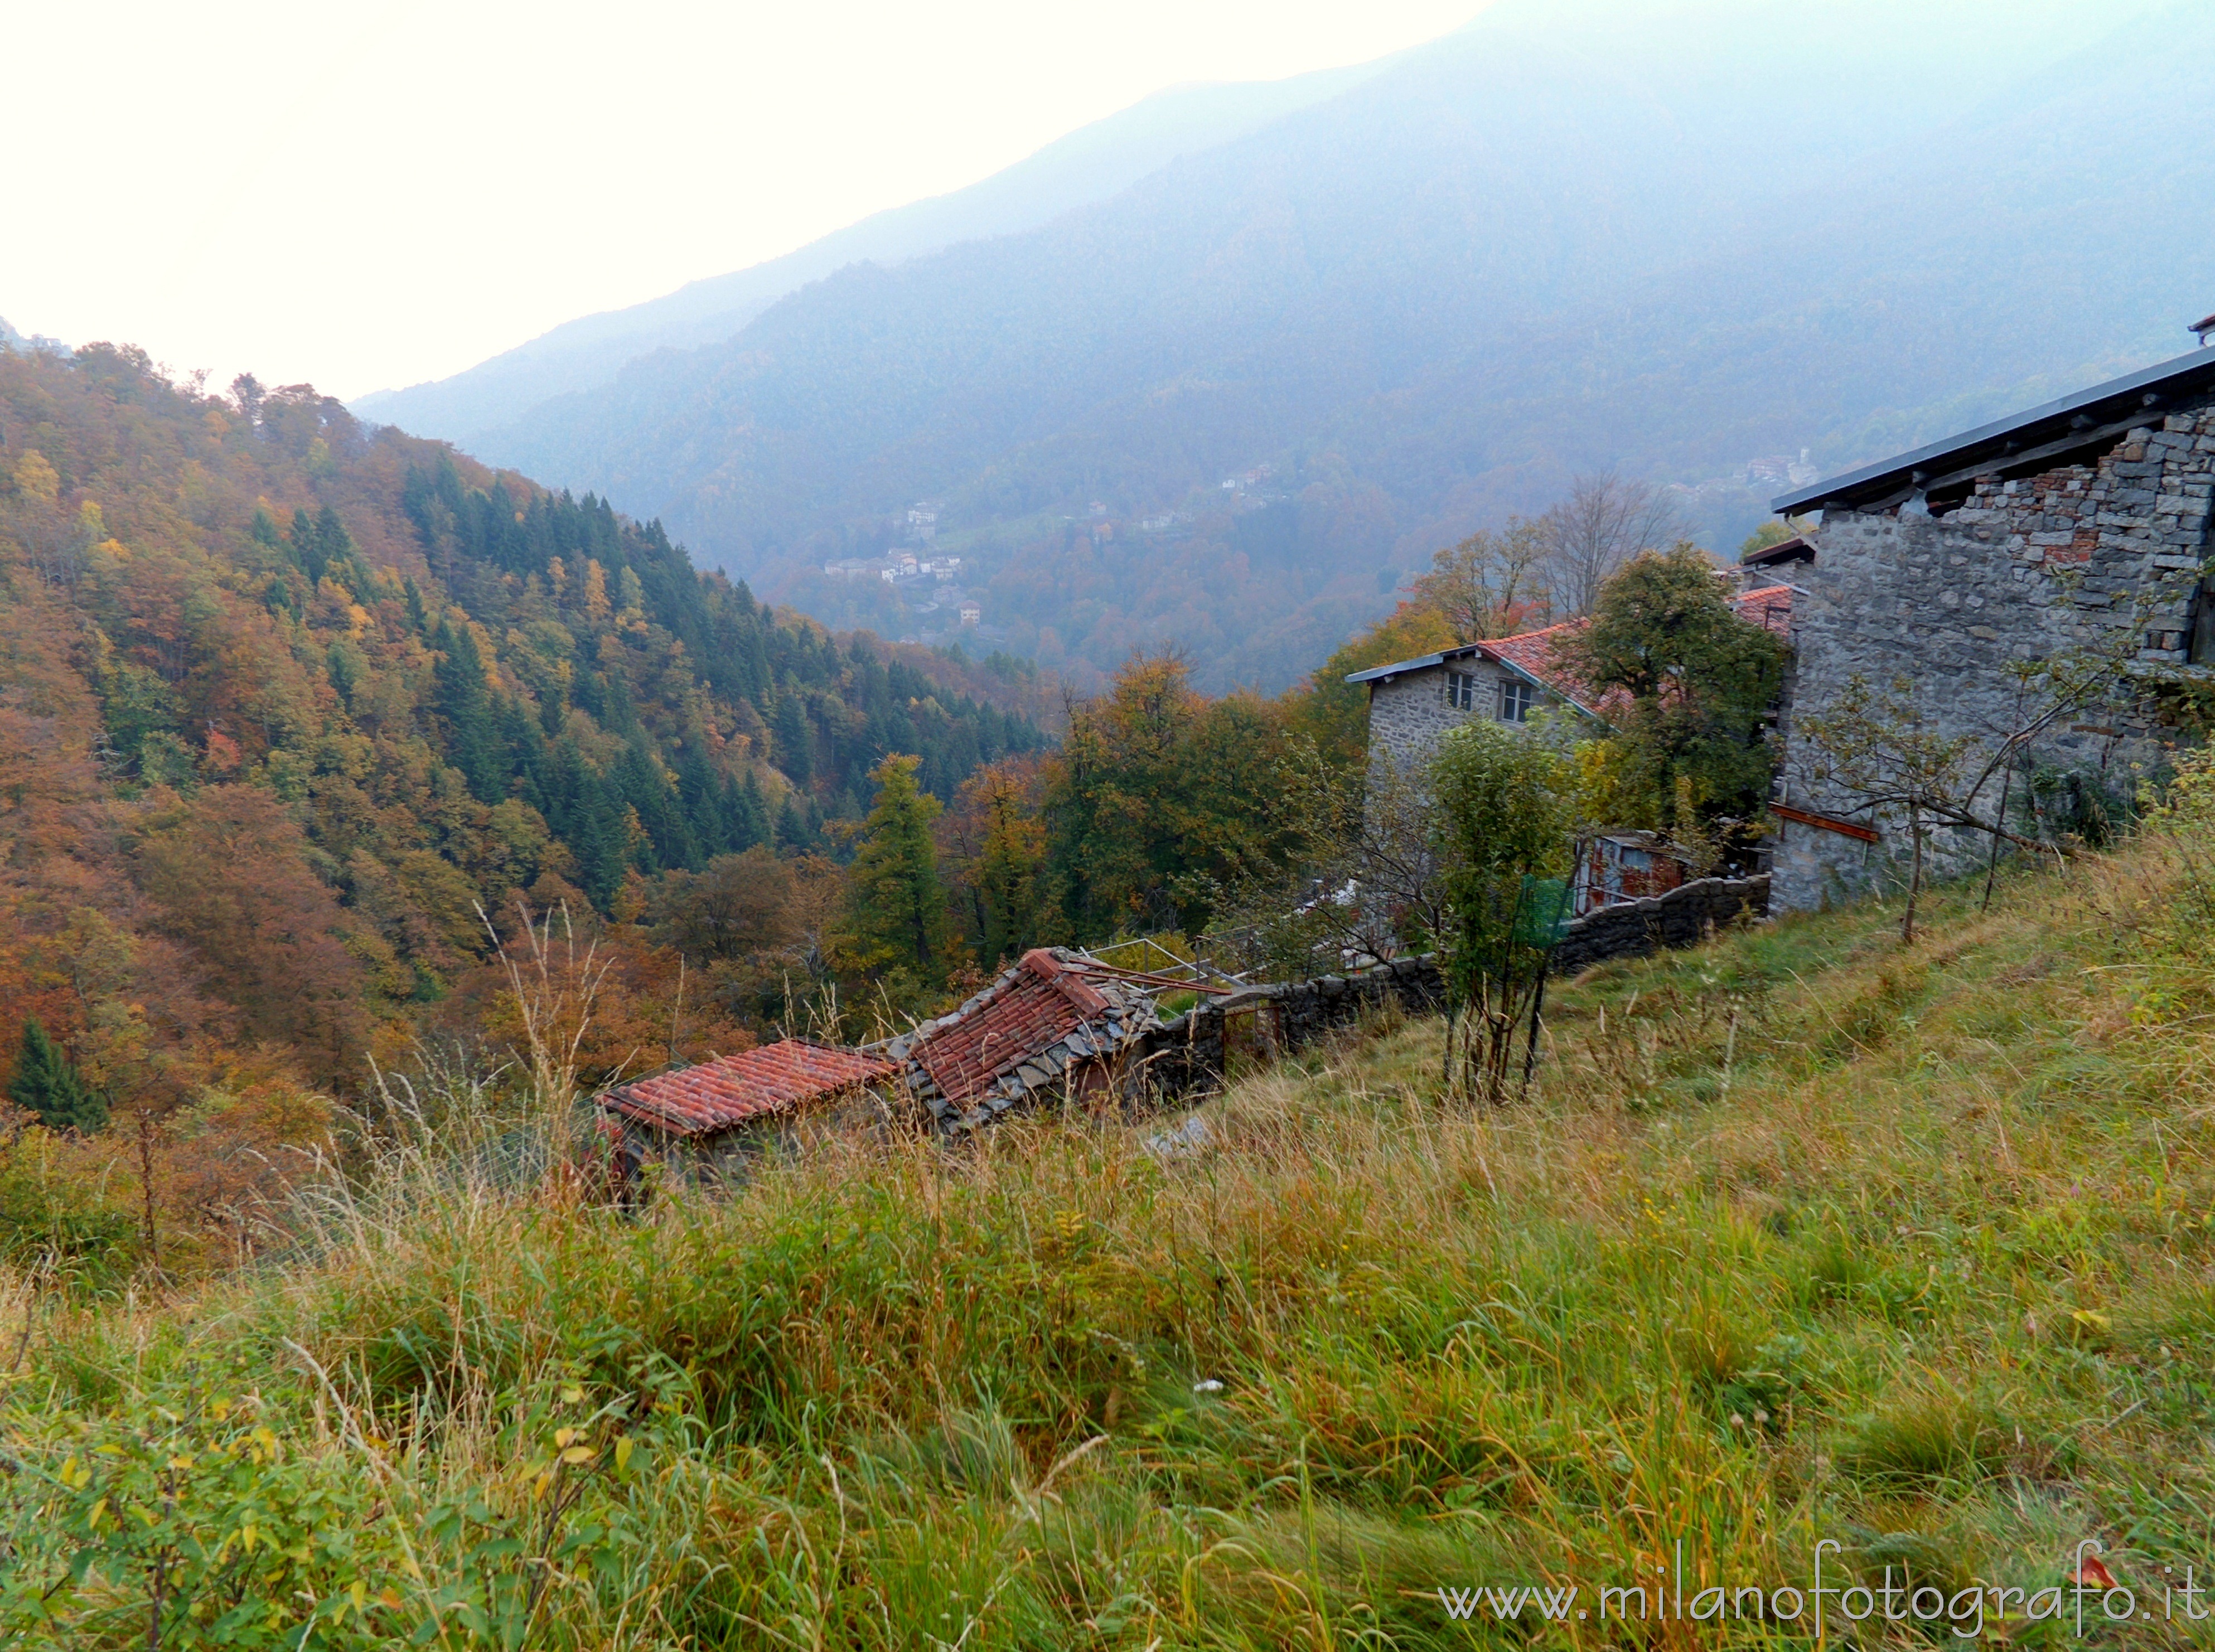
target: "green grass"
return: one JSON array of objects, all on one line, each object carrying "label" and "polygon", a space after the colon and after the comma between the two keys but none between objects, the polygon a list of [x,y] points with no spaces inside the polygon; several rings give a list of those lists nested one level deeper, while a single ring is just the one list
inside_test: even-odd
[{"label": "green grass", "polygon": [[[1555,996],[1541,1081],[1526,1104],[1471,1112],[1439,1104],[1438,1023],[1387,1024],[1243,1080],[1214,1108],[1212,1147],[1163,1165],[1138,1145],[1157,1124],[1017,1123],[954,1156],[920,1144],[832,1143],[723,1201],[670,1201],[637,1222],[544,1197],[402,1181],[326,1220],[320,1261],[118,1306],[19,1298],[0,1325],[29,1329],[5,1395],[6,1627],[33,1645],[145,1646],[153,1565],[172,1553],[169,1645],[210,1643],[228,1600],[273,1643],[654,1647],[1807,1646],[1808,1624],[1458,1624],[1440,1608],[1439,1587],[1649,1584],[1681,1540],[1691,1582],[1807,1586],[1818,1540],[1840,1544],[1828,1566],[1946,1589],[2057,1585],[2083,1537],[2157,1614],[2163,1569],[2215,1562],[2211,978],[2191,929],[2150,918],[2188,866],[2156,844],[2003,883],[1989,915],[1971,890],[1940,891],[1912,947],[1880,907],[1782,921],[1669,958],[1600,967]],[[2085,1645],[2200,1644],[2183,1622],[2102,1626],[2090,1600]],[[1832,1644],[1939,1645],[1944,1627],[1839,1625]],[[298,1558],[215,1550],[245,1519],[290,1534]],[[1988,1644],[2070,1645],[2073,1624],[2018,1621]],[[114,1524],[134,1496],[156,1518]]]}]

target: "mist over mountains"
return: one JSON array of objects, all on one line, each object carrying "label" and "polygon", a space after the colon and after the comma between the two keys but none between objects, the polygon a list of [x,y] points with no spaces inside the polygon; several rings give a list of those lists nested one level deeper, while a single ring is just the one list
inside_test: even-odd
[{"label": "mist over mountains", "polygon": [[1060,138],[1023,161],[965,189],[884,211],[788,254],[729,274],[699,280],[654,301],[579,319],[447,379],[367,395],[353,404],[360,415],[464,444],[544,400],[606,383],[630,360],[660,349],[690,347],[727,340],[780,297],[856,262],[897,263],[954,245],[1029,229],[1081,205],[1108,198],[1182,155],[1214,147],[1356,83],[1382,65],[1354,65],[1267,83],[1197,85],[1172,89]]},{"label": "mist over mountains", "polygon": [[[836,272],[774,299],[719,340],[638,355],[612,378],[534,401],[543,372],[506,402],[477,380],[471,432],[450,426],[481,456],[660,517],[697,554],[836,622],[929,636],[951,619],[896,585],[823,572],[893,547],[924,499],[992,638],[1083,679],[1138,646],[1182,645],[1205,683],[1282,685],[1377,609],[1433,547],[1512,511],[1539,509],[1577,472],[1605,467],[1668,483],[1711,545],[1726,546],[1758,520],[1784,460],[1834,470],[2184,347],[2182,324],[2215,305],[2215,160],[2202,140],[2215,93],[2215,20],[2203,6],[2159,3],[1555,5],[1500,5],[1467,30],[1240,126],[1197,144],[1187,118],[1169,159],[1108,193],[1064,170],[1023,196],[1031,214],[1064,183],[1080,200],[1030,228]],[[759,295],[844,255],[829,244],[706,287]],[[604,355],[675,323],[678,294],[647,319],[594,318]],[[434,405],[433,387],[361,407],[399,423]],[[941,227],[990,210],[929,202]],[[697,299],[689,327],[743,314]],[[1132,169],[1144,145],[1095,136]]]}]

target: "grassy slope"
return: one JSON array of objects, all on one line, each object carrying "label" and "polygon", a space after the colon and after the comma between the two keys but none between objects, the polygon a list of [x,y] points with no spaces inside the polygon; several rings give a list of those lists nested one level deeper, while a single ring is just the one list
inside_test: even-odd
[{"label": "grassy slope", "polygon": [[[2210,1043],[2197,967],[2115,915],[2179,869],[2160,846],[2006,883],[1989,916],[1967,890],[1940,896],[1924,939],[1904,950],[1881,908],[1789,921],[1689,955],[1598,970],[1559,997],[1542,1096],[1477,1116],[1433,1104],[1439,1025],[1418,1021],[1245,1080],[1217,1110],[1214,1147],[1164,1169],[1124,1129],[1005,1128],[974,1162],[911,1148],[828,1153],[724,1204],[666,1210],[644,1224],[452,1192],[394,1219],[372,1200],[320,1265],[174,1303],[45,1312],[4,1405],[12,1449],[46,1472],[100,1438],[162,1473],[208,1534],[236,1527],[244,1504],[326,1540],[238,1594],[297,1593],[285,1644],[320,1596],[316,1636],[397,1638],[436,1594],[536,1613],[530,1644],[1043,1647],[1520,1644],[1522,1635],[1447,1624],[1438,1584],[1636,1582],[1679,1539],[1711,1579],[1804,1586],[1819,1537],[1926,1581],[2051,1585],[2085,1535],[2157,1611],[2160,1568],[2215,1560],[2211,1520]],[[19,1547],[10,1612],[96,1491],[14,1475],[3,1491]],[[1582,1624],[1531,1637],[1580,1647],[1811,1644],[1786,1627]],[[57,1644],[145,1643],[144,1579],[120,1558]],[[211,1474],[209,1451],[267,1427],[259,1492]],[[2185,1628],[2153,1623],[2104,1644],[2187,1644]],[[553,1429],[566,1425],[591,1459],[561,1468]],[[2007,1645],[2061,1643],[2052,1625],[2013,1625]],[[181,1441],[199,1466],[158,1470]]]}]

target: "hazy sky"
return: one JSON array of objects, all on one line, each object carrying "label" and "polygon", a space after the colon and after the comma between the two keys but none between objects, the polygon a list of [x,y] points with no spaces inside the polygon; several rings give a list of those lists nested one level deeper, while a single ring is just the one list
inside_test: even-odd
[{"label": "hazy sky", "polygon": [[963,186],[1159,89],[1188,81],[1267,79],[1374,58],[1450,31],[1483,8],[1478,0],[1130,0],[1076,6],[1027,0],[824,0],[733,5],[368,0],[350,6],[257,0],[121,4],[81,1],[16,10],[5,25],[9,129],[16,136],[0,252],[0,314],[22,331],[140,344],[180,371],[208,367],[220,383],[242,369],[348,396],[452,373],[576,315],[629,303],[781,254],[874,211]]}]

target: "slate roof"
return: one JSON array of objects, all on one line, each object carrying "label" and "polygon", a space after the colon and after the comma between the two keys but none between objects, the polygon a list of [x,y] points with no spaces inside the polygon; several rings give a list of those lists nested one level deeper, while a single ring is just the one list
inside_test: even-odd
[{"label": "slate roof", "polygon": [[[1470,658],[1486,658],[1563,698],[1589,715],[1606,721],[1610,713],[1627,708],[1628,701],[1618,689],[1598,694],[1558,664],[1555,644],[1588,623],[1581,618],[1506,638],[1485,639],[1427,656],[1376,667],[1347,676],[1348,683],[1378,681]],[[1789,640],[1792,588],[1786,584],[1746,591],[1731,599],[1739,615]]]},{"label": "slate roof", "polygon": [[892,1075],[895,1063],[873,1053],[788,1039],[733,1055],[655,1075],[611,1091],[600,1098],[603,1107],[678,1137],[708,1135],[758,1118],[789,1112],[852,1087]]},{"label": "slate roof", "polygon": [[1821,509],[1885,510],[1908,501],[1920,490],[1930,499],[1965,493],[1980,476],[2018,477],[2047,471],[2120,438],[2132,427],[2158,424],[2166,410],[2215,386],[2215,354],[2203,347],[2172,359],[1776,498],[1770,507],[1781,516]]}]

